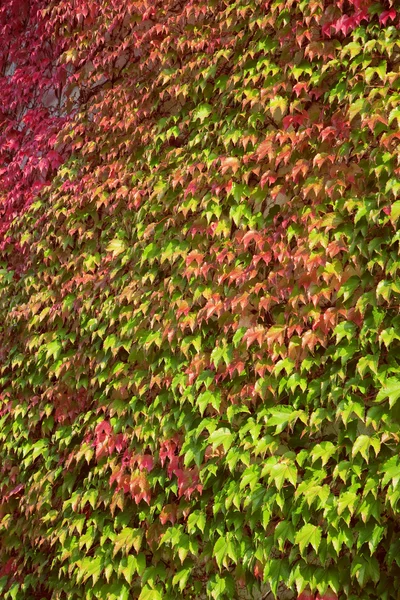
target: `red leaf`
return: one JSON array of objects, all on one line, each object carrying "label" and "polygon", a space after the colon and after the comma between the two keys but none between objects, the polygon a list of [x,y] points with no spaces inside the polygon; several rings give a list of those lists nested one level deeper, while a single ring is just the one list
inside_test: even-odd
[{"label": "red leaf", "polygon": [[257,560],[253,570],[256,578],[261,580],[263,576],[263,573],[264,569],[260,561]]},{"label": "red leaf", "polygon": [[306,82],[299,82],[293,86],[293,90],[296,94],[296,95],[298,98],[303,90],[305,90],[304,91],[308,89],[308,83]]},{"label": "red leaf", "polygon": [[139,469],[141,470],[146,469],[148,473],[149,472],[153,469],[154,464],[154,460],[152,456],[147,454],[142,456],[141,456],[139,460]]},{"label": "red leaf", "polygon": [[397,15],[395,8],[387,11],[382,12],[379,17],[379,22],[385,26],[387,21],[390,19],[390,20],[394,21]]},{"label": "red leaf", "polygon": [[262,326],[257,328],[249,328],[244,335],[243,338],[247,343],[247,348],[255,341],[257,341],[260,347],[261,347],[266,334],[265,330]]},{"label": "red leaf", "polygon": [[129,484],[129,488],[132,498],[138,505],[143,499],[149,506],[151,498],[150,487],[146,477],[143,473],[138,476],[133,477]]},{"label": "red leaf", "polygon": [[165,506],[164,506],[160,514],[160,521],[164,526],[167,521],[170,521],[172,525],[174,525],[177,519],[177,512],[178,508],[176,504],[169,504]]},{"label": "red leaf", "polygon": [[310,591],[303,591],[297,598],[297,600],[313,600],[314,598],[314,594]]},{"label": "red leaf", "polygon": [[20,483],[15,488],[10,491],[8,495],[3,498],[6,500],[8,500],[11,496],[15,496],[16,495],[24,488],[24,484]]},{"label": "red leaf", "polygon": [[111,433],[112,429],[111,425],[109,422],[104,420],[96,426],[95,431],[96,435],[103,434],[109,435]]},{"label": "red leaf", "polygon": [[317,594],[317,595],[315,598],[315,600],[338,600],[338,596],[333,591],[329,591],[328,589],[328,591],[321,595]]}]

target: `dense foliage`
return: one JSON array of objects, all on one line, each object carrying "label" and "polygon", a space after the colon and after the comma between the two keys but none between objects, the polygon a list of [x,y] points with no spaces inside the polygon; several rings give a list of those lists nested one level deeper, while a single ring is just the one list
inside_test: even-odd
[{"label": "dense foliage", "polygon": [[0,205],[2,213],[0,259],[0,592],[4,600],[63,599],[139,600],[270,598],[394,600],[400,597],[400,294],[399,273],[400,161],[400,13],[395,1],[351,0],[30,0],[7,0],[0,8]]}]

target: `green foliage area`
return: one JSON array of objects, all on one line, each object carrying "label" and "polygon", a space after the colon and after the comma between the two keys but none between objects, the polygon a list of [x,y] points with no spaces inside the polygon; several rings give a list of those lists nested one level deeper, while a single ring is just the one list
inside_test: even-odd
[{"label": "green foliage area", "polygon": [[62,58],[80,91],[80,104],[71,100],[70,119],[58,135],[55,147],[71,155],[24,213],[14,219],[0,254],[0,485],[0,594],[5,600],[64,599],[154,600],[263,598],[337,598],[341,600],[397,600],[400,587],[400,282],[399,231],[400,19],[393,2],[294,0],[197,0],[193,2],[61,2],[49,3],[45,12],[52,38],[62,37],[69,45]]}]

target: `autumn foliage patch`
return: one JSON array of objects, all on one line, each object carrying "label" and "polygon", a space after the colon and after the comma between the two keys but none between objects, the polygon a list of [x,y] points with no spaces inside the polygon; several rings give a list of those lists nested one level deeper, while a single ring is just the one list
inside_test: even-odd
[{"label": "autumn foliage patch", "polygon": [[268,598],[308,600],[398,600],[400,576],[400,250],[400,6],[391,0],[139,0],[9,0],[0,6],[0,595],[6,600],[142,600]]}]

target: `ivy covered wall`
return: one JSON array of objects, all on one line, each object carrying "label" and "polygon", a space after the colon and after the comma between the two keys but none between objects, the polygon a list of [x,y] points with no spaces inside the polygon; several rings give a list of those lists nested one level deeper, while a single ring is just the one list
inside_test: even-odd
[{"label": "ivy covered wall", "polygon": [[143,600],[267,598],[314,600],[398,600],[400,581],[400,326],[399,239],[400,12],[397,3],[383,0],[189,0],[56,0],[9,1],[0,10],[0,28],[6,42],[0,52],[0,207],[3,215],[0,254],[0,587],[4,600]]}]

